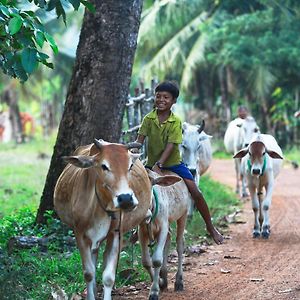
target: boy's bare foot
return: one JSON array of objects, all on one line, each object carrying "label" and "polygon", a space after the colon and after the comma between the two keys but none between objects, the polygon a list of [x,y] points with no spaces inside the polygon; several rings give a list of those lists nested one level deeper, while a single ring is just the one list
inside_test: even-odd
[{"label": "boy's bare foot", "polygon": [[213,228],[213,229],[209,231],[209,232],[211,236],[215,242],[215,243],[219,245],[220,244],[222,244],[224,239],[223,237],[216,228]]}]

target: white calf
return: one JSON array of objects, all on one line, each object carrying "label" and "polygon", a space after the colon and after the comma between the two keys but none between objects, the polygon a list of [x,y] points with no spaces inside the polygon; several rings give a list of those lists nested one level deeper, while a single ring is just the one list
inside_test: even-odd
[{"label": "white calf", "polygon": [[180,149],[182,160],[187,166],[193,175],[197,184],[198,184],[201,175],[205,173],[209,167],[211,163],[212,159],[212,149],[210,139],[212,136],[208,135],[203,131],[205,126],[204,120],[201,125],[192,125],[184,121],[182,128],[183,134],[183,139]]},{"label": "white calf", "polygon": [[[158,299],[160,289],[167,289],[167,263],[170,241],[171,241],[169,228],[170,222],[177,221],[177,233],[176,238],[178,258],[178,267],[176,275],[175,290],[179,291],[183,290],[183,278],[182,259],[184,248],[184,232],[187,216],[188,209],[190,205],[191,198],[187,188],[184,182],[180,177],[174,176],[178,182],[173,185],[163,188],[161,180],[168,176],[161,176],[149,170],[148,174],[153,186],[158,183],[161,185],[153,187],[157,198],[152,197],[153,205],[153,219],[150,224],[142,223],[139,227],[139,238],[142,250],[142,263],[149,273],[151,277],[152,281],[149,297],[149,299],[154,300]],[[148,246],[152,238],[152,233],[154,239],[157,243],[156,248],[151,259]],[[166,172],[166,174],[175,174],[171,172]],[[151,225],[152,230],[148,230]]]},{"label": "white calf", "polygon": [[[282,151],[273,136],[265,134],[260,134],[250,144],[247,148],[241,150],[233,156],[236,158],[242,158],[242,172],[247,176],[248,186],[250,192],[254,214],[254,224],[253,237],[256,238],[262,235],[262,237],[267,239],[270,234],[270,230],[269,209],[271,204],[274,180],[279,173],[281,166],[283,157],[282,156]],[[265,188],[265,197],[263,194],[263,188]]]},{"label": "white calf", "polygon": [[[250,116],[245,119],[237,118],[229,123],[224,136],[224,144],[227,152],[232,153],[232,154],[236,153],[244,147],[247,147],[252,139],[259,133],[259,129],[253,117]],[[246,188],[246,183],[241,172],[240,166],[241,160],[239,159],[235,159],[236,183],[236,193],[240,194],[240,185],[239,181],[241,177],[242,187],[242,195],[243,197],[247,195]]]}]

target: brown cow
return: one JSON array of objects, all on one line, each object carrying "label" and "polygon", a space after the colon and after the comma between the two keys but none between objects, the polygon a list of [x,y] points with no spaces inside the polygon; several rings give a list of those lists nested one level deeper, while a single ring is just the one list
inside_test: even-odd
[{"label": "brown cow", "polygon": [[95,140],[94,144],[80,147],[75,151],[75,155],[65,158],[69,163],[59,177],[54,194],[54,203],[55,209],[62,220],[73,228],[82,261],[84,277],[87,285],[87,300],[95,300],[96,286],[95,274],[99,245],[106,239],[106,247],[104,252],[102,281],[104,286],[104,300],[111,299],[111,294],[114,283],[118,257],[120,251],[122,234],[135,227],[145,219],[151,205],[151,184],[145,169],[138,158],[140,154],[134,154],[128,151],[129,148],[137,147],[137,143],[127,146],[119,144],[108,143],[101,140]]}]

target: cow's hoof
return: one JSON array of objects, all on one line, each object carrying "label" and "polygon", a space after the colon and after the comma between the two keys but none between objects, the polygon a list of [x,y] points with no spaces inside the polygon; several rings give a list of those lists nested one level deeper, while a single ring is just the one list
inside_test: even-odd
[{"label": "cow's hoof", "polygon": [[150,295],[148,299],[151,300],[159,300],[159,296],[157,295]]},{"label": "cow's hoof", "polygon": [[183,291],[184,289],[184,287],[183,282],[175,282],[174,286],[174,290],[177,291]]},{"label": "cow's hoof", "polygon": [[243,198],[245,198],[249,197],[249,194],[247,192],[243,192],[242,195]]},{"label": "cow's hoof", "polygon": [[262,234],[262,238],[267,239],[269,238],[270,234],[270,232],[268,231],[263,231]]},{"label": "cow's hoof", "polygon": [[253,238],[259,238],[260,237],[260,233],[256,231],[254,232],[253,233]]}]

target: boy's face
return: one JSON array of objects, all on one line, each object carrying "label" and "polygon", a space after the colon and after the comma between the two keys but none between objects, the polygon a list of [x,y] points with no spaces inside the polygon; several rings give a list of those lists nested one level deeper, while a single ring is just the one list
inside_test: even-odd
[{"label": "boy's face", "polygon": [[164,91],[160,91],[155,94],[155,105],[158,111],[162,112],[166,111],[170,111],[170,110],[172,106],[176,101],[176,99],[174,99],[171,93]]}]

